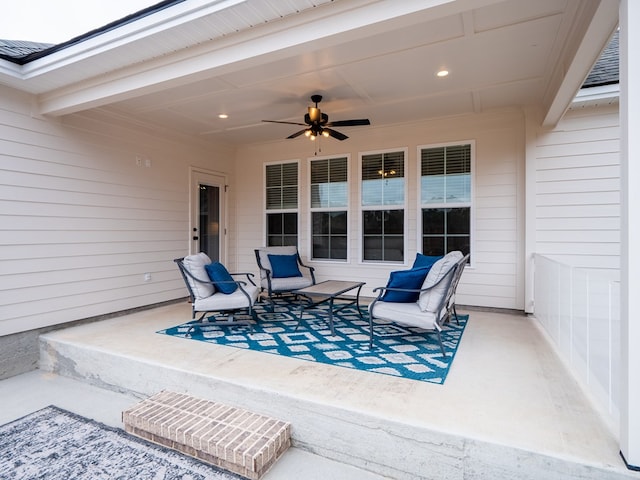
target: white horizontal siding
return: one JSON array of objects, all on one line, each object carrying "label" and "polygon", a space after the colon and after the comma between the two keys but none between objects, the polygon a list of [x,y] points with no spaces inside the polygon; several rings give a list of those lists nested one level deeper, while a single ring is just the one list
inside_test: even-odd
[{"label": "white horizontal siding", "polygon": [[[219,154],[195,141],[182,141],[163,132],[150,132],[98,114],[79,114],[60,120],[49,120],[32,116],[30,110],[32,98],[0,86],[0,257],[0,336],[183,297],[187,292],[172,259],[187,254],[189,246],[189,165],[221,171],[229,170],[233,152],[223,148]],[[150,160],[150,167],[136,165],[137,156]],[[144,273],[151,274],[151,281],[144,282]]]},{"label": "white horizontal siding", "polygon": [[[349,258],[347,262],[310,262],[308,199],[308,159],[313,157],[313,144],[308,141],[284,141],[262,146],[255,145],[239,148],[236,172],[242,172],[243,181],[236,186],[237,237],[239,270],[257,272],[255,257],[246,252],[264,244],[264,194],[263,175],[264,163],[300,159],[300,252],[304,260],[315,267],[317,280],[346,279],[367,282],[361,293],[370,297],[374,288],[386,285],[390,271],[410,268],[420,244],[416,146],[468,140],[475,140],[476,152],[473,207],[474,211],[473,246],[473,264],[465,270],[458,292],[458,302],[462,304],[523,310],[523,204],[520,200],[524,151],[524,123],[521,113],[512,111],[485,115],[473,115],[387,128],[369,127],[364,137],[353,137],[347,142],[322,141],[322,155],[350,155]],[[380,264],[361,262],[360,257],[358,153],[363,152],[407,147],[408,154],[407,173],[408,189],[405,263],[401,264]]]},{"label": "white horizontal siding", "polygon": [[617,278],[620,261],[620,171],[619,121],[617,108],[608,106],[600,108],[588,108],[568,112],[558,126],[552,132],[539,132],[535,149],[535,251],[574,266],[600,270],[608,278]]}]

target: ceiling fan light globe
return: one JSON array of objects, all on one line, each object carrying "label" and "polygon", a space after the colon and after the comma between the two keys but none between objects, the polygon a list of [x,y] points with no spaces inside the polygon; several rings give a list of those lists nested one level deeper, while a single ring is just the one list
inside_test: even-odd
[{"label": "ceiling fan light globe", "polygon": [[329,131],[325,129],[322,130],[322,135],[325,137],[329,137],[330,135]]}]

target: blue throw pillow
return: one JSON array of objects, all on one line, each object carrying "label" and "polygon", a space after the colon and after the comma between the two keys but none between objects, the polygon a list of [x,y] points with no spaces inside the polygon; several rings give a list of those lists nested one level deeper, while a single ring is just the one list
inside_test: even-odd
[{"label": "blue throw pillow", "polygon": [[214,284],[217,290],[225,294],[230,294],[236,291],[237,287],[237,283],[225,283],[228,282],[234,282],[234,280],[224,265],[219,262],[213,262],[213,263],[205,265],[205,269],[209,277]]},{"label": "blue throw pillow", "polygon": [[285,255],[276,255],[268,254],[269,261],[271,265],[272,274],[274,278],[303,277],[299,269],[297,259],[297,254]]},{"label": "blue throw pillow", "polygon": [[[390,273],[390,277],[387,286],[389,288],[398,288],[419,290],[421,287],[431,267],[425,267],[399,271],[394,271]],[[381,300],[386,302],[401,303],[407,303],[416,302],[419,297],[419,292],[386,291]]]},{"label": "blue throw pillow", "polygon": [[443,256],[428,256],[418,252],[415,259],[413,264],[412,269],[426,267],[431,267],[434,263],[443,258]]}]

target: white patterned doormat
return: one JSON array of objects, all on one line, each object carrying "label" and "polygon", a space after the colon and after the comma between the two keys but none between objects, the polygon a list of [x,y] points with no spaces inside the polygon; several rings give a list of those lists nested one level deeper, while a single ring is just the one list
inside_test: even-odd
[{"label": "white patterned doormat", "polygon": [[0,427],[0,478],[4,480],[77,480],[81,479],[102,480],[112,479],[161,480],[237,480],[241,477],[206,464],[172,450],[141,440],[126,433],[122,430],[110,427],[53,406],[50,406]]}]

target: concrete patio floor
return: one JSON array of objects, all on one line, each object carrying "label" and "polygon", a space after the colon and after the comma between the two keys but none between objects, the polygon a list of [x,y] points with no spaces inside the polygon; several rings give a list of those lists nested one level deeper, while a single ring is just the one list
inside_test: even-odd
[{"label": "concrete patio floor", "polygon": [[[190,305],[179,303],[49,333],[42,337],[41,370],[0,382],[0,421],[4,423],[50,403],[115,426],[120,426],[120,412],[138,399],[162,389],[182,391],[283,417],[291,416],[300,436],[295,448],[264,478],[350,478],[355,479],[396,478],[382,467],[385,455],[402,455],[389,446],[362,440],[370,453],[371,462],[355,452],[353,462],[340,439],[363,426],[374,432],[377,423],[389,435],[389,424],[410,437],[418,430],[467,440],[468,445],[482,445],[485,457],[488,445],[496,451],[485,474],[501,468],[505,476],[483,476],[481,472],[451,467],[458,478],[515,478],[506,470],[529,466],[531,472],[518,478],[543,478],[535,473],[557,462],[584,467],[572,477],[560,472],[557,478],[639,478],[640,474],[627,471],[620,457],[615,433],[595,408],[555,354],[534,319],[523,315],[470,310],[470,319],[449,374],[443,386],[160,335],[155,332],[190,319]],[[324,438],[331,439],[335,447],[320,447]],[[311,472],[300,477],[300,465],[307,465]],[[424,478],[444,478],[425,471]],[[319,406],[311,413],[308,405]],[[350,420],[354,428],[344,428]]]}]

